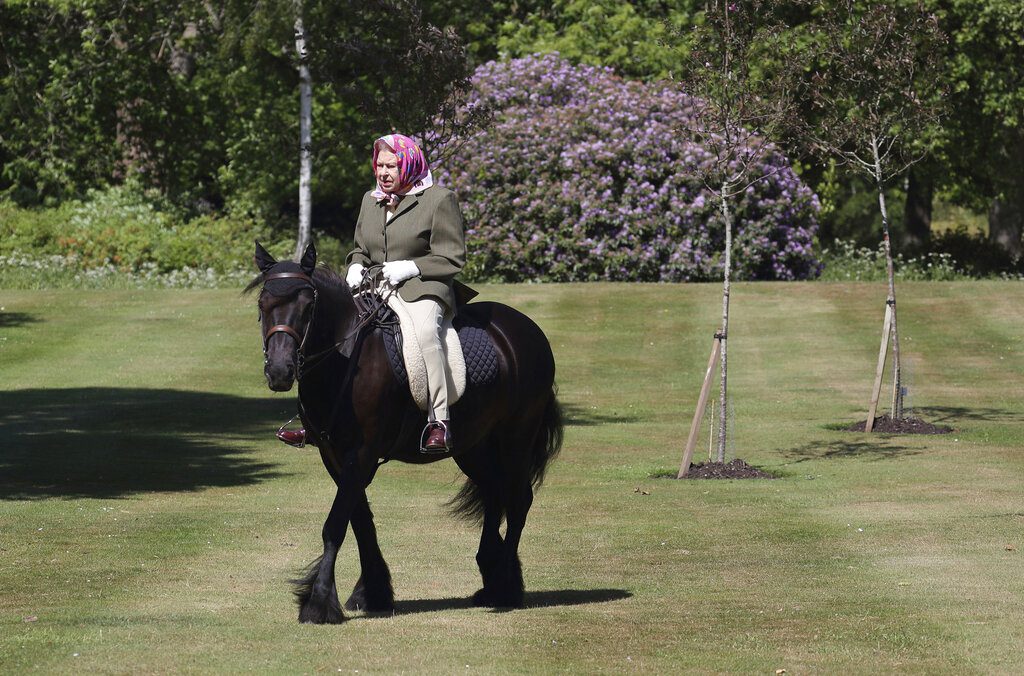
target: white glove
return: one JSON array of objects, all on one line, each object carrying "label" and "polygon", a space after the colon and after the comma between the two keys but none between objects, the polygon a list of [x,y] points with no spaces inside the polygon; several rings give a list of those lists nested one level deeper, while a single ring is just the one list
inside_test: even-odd
[{"label": "white glove", "polygon": [[346,283],[353,289],[357,288],[362,282],[364,271],[364,265],[357,263],[353,263],[348,268],[346,276]]},{"label": "white glove", "polygon": [[417,265],[410,260],[384,262],[382,272],[384,277],[392,286],[396,286],[408,279],[419,275],[420,271]]}]

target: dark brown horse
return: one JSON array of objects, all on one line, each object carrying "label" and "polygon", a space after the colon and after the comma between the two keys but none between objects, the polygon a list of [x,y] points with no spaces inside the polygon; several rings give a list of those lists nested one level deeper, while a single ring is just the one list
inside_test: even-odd
[{"label": "dark brown horse", "polygon": [[[296,583],[300,622],[335,623],[344,619],[335,584],[335,561],[350,523],[357,542],[362,573],[345,607],[373,612],[393,612],[394,598],[389,570],[380,550],[366,491],[381,463],[390,459],[422,464],[451,456],[469,479],[450,503],[455,513],[483,523],[477,559],[484,586],[472,596],[475,606],[521,607],[525,592],[517,549],[534,493],[562,441],[562,419],[554,385],[555,366],[548,339],[532,320],[508,306],[487,301],[460,306],[458,320],[480,326],[492,338],[498,357],[498,378],[469,390],[451,409],[456,444],[451,454],[425,455],[420,452],[420,435],[427,417],[415,404],[407,386],[398,381],[388,361],[380,327],[369,317],[360,315],[351,290],[342,278],[324,267],[316,268],[316,252],[311,244],[300,263],[276,260],[257,243],[255,261],[261,274],[247,287],[251,290],[261,285],[259,304],[265,355],[265,374],[270,390],[287,391],[297,379],[301,418],[338,490],[323,529],[323,554]],[[504,538],[498,530],[503,520],[507,523]]]}]

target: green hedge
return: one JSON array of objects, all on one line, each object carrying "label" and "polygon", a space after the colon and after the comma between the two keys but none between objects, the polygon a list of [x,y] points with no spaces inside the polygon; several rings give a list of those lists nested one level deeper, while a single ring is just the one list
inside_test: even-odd
[{"label": "green hedge", "polygon": [[[0,202],[0,288],[240,287],[253,276],[252,257],[254,240],[258,239],[278,258],[290,258],[295,243],[291,234],[276,234],[250,217],[222,214],[186,219],[150,195],[128,186],[90,192],[87,198],[47,209],[25,209],[8,202]],[[1010,260],[1007,254],[981,236],[958,230],[935,236],[928,253],[912,256],[896,255],[897,276],[904,280],[951,280],[982,277],[1024,278],[1024,259]],[[881,249],[859,248],[849,241],[838,241],[822,252],[822,281],[885,280],[885,262]],[[340,269],[351,244],[314,232],[321,261]]]},{"label": "green hedge", "polygon": [[[60,286],[230,286],[254,272],[252,265],[254,240],[260,240],[276,257],[287,258],[293,254],[294,236],[277,234],[251,217],[228,214],[206,215],[186,220],[151,195],[129,187],[116,187],[101,191],[90,191],[86,198],[49,209],[26,209],[9,202],[0,202],[0,285],[9,288],[31,288]],[[340,267],[347,246],[321,233],[314,233],[322,261]]]}]

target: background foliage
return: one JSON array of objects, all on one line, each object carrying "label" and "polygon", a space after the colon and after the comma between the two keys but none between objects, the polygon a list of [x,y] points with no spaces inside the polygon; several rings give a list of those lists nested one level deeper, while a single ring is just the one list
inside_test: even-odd
[{"label": "background foliage", "polygon": [[[168,206],[159,194],[143,190],[134,182],[102,191],[90,190],[82,200],[69,200],[54,208],[41,210],[27,209],[0,202],[0,286],[19,288],[74,286],[214,286],[235,284],[252,277],[253,239],[259,239],[277,255],[283,256],[294,247],[290,233],[276,232],[265,224],[243,215],[201,215],[190,218]],[[343,246],[326,232],[316,233],[326,262],[341,265]]]},{"label": "background foliage", "polygon": [[[473,77],[475,95],[469,103],[494,109],[497,122],[487,133],[476,135],[439,176],[461,196],[469,230],[471,272],[476,276],[513,281],[536,279],[559,281],[599,280],[690,281],[716,278],[724,236],[716,201],[707,195],[699,178],[713,158],[685,131],[692,127],[692,101],[672,85],[649,85],[621,79],[608,69],[572,64],[555,54],[484,64]],[[765,155],[767,179],[751,186],[737,202],[736,273],[745,279],[801,279],[816,275],[819,268],[811,250],[816,225],[816,197],[794,174],[779,151]]]},{"label": "background foliage", "polygon": [[[22,205],[55,204],[132,177],[190,214],[228,210],[252,215],[273,225],[289,222],[297,201],[298,114],[293,4],[190,0],[172,5],[151,0],[128,3],[112,0],[41,1],[23,0],[0,5],[0,115],[2,127],[0,194]],[[394,127],[423,129],[467,71],[461,44],[454,36],[425,22],[416,4],[399,0],[332,2],[310,0],[303,3],[314,81],[314,182],[319,224],[341,227],[351,218],[344,206],[356,203],[370,182],[365,161],[372,138]]]},{"label": "background foliage", "polygon": [[[87,201],[111,187],[138,185],[166,224],[188,223],[201,216],[244,220],[283,239],[292,235],[297,207],[298,107],[291,3],[250,3],[239,0],[189,0],[171,5],[150,0],[11,0],[0,5],[0,201],[34,210],[42,232],[59,229],[62,204]],[[614,3],[608,0],[504,1],[485,3],[445,0],[422,5],[412,0],[310,1],[303,3],[314,80],[314,228],[347,241],[361,194],[370,183],[365,160],[372,137],[395,128],[412,133],[429,132],[434,114],[450,105],[471,68],[488,62],[557,51],[570,63],[613,68],[623,77],[650,83],[677,75],[678,58],[689,49],[694,27],[702,21],[703,3],[693,1]],[[972,233],[956,256],[971,270],[1005,269],[1017,260],[1024,206],[1024,174],[1006,169],[1024,164],[1024,87],[1024,5],[1014,0],[922,0],[948,36],[940,78],[948,91],[945,122],[934,139],[931,160],[888,189],[895,238],[917,243],[906,251],[921,256],[943,244],[918,217],[921,205],[961,205],[978,216],[941,221],[942,228],[965,227]],[[821,198],[819,238],[824,246],[837,237],[873,248],[878,236],[873,194],[860,179],[832,166],[803,163],[796,172]],[[792,3],[785,11],[794,50],[804,45],[816,3]],[[891,0],[909,6],[917,0]]]}]

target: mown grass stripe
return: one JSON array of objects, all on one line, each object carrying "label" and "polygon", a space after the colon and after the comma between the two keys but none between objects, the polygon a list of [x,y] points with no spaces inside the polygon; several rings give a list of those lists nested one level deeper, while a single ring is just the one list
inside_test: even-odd
[{"label": "mown grass stripe", "polygon": [[[721,304],[718,285],[485,285],[484,296],[511,302],[536,317],[552,339],[568,421],[566,446],[536,500],[521,546],[530,608],[508,614],[468,608],[464,600],[476,587],[476,530],[449,518],[441,506],[461,482],[452,464],[383,467],[369,493],[403,612],[393,618],[357,618],[338,628],[299,627],[285,580],[318,553],[320,525],[334,493],[315,453],[280,446],[271,432],[294,408],[293,394],[272,397],[264,388],[253,300],[229,291],[4,292],[5,312],[33,314],[41,321],[0,328],[0,492],[0,668],[54,671],[324,671],[545,673],[555,671],[875,672],[1010,671],[1024,659],[1024,583],[1016,573],[1024,523],[1019,501],[1024,485],[1019,376],[1024,366],[1018,283],[902,284],[901,316],[916,367],[915,399],[921,410],[959,428],[955,435],[913,438],[847,433],[825,427],[861,415],[874,366],[885,289],[875,284],[741,284],[734,286],[733,382],[737,454],[783,476],[774,482],[675,481],[651,476],[677,466]],[[347,541],[337,569],[341,595],[355,582],[357,562],[353,544]],[[106,341],[117,334],[128,338],[115,350]]]}]

